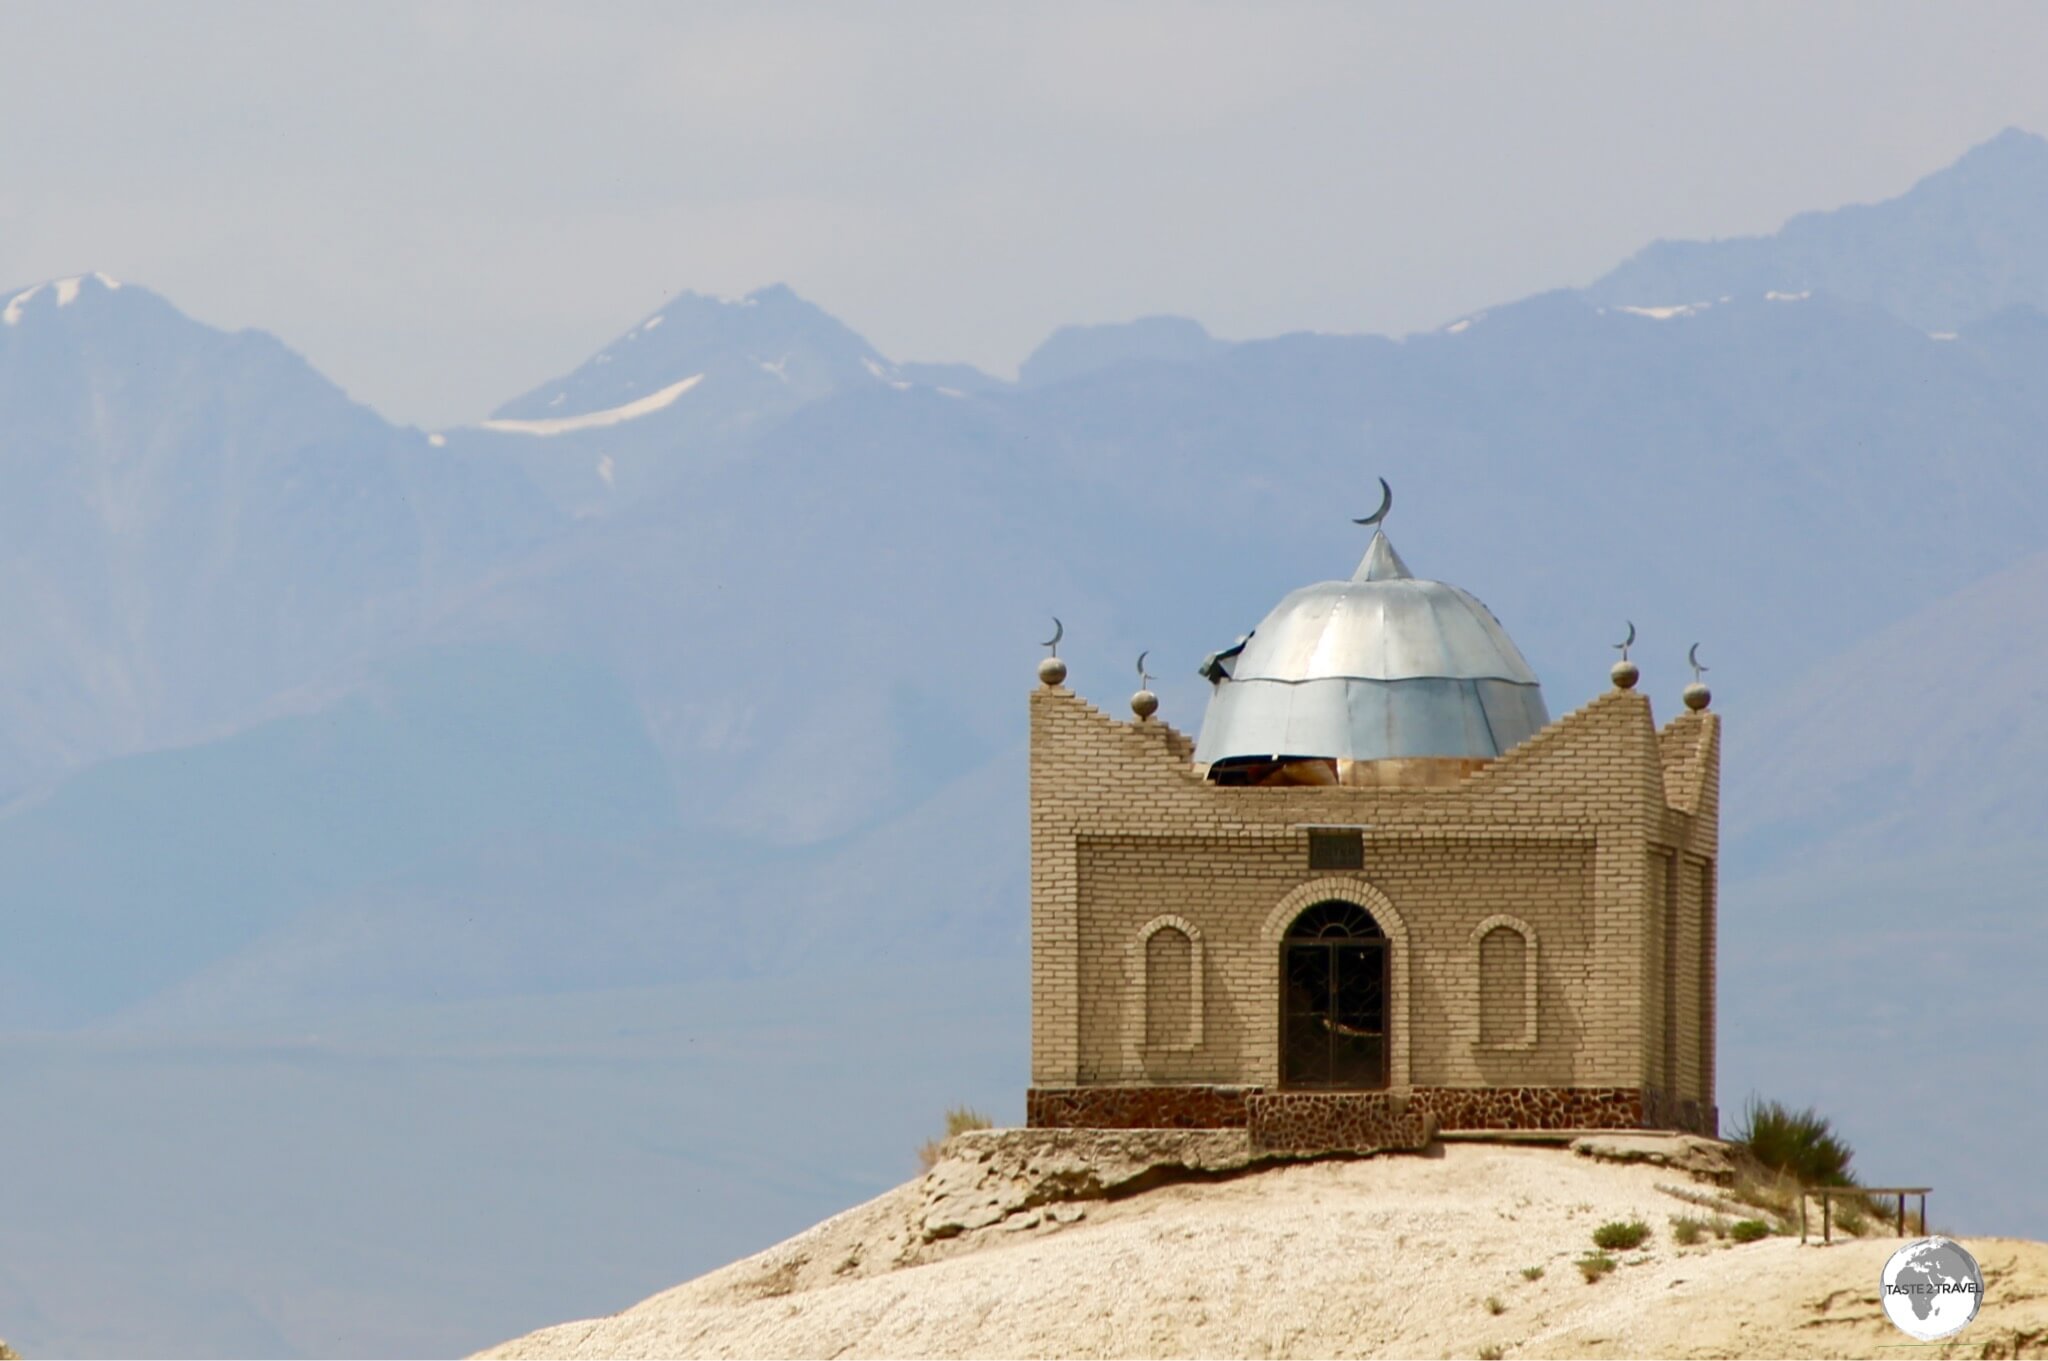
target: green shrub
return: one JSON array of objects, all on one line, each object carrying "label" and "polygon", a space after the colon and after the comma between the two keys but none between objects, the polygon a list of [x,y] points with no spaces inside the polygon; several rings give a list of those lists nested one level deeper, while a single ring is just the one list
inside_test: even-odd
[{"label": "green shrub", "polygon": [[1487,1312],[1492,1315],[1497,1316],[1505,1312],[1507,1305],[1497,1296],[1490,1296],[1484,1301]]},{"label": "green shrub", "polygon": [[1731,1139],[1758,1167],[1793,1178],[1800,1186],[1847,1186],[1856,1184],[1851,1167],[1854,1155],[1851,1146],[1832,1131],[1830,1121],[1811,1108],[1794,1112],[1777,1101],[1761,1101],[1751,1096]]},{"label": "green shrub", "polygon": [[1617,1261],[1605,1251],[1580,1257],[1576,1263],[1585,1280],[1589,1284],[1597,1282],[1605,1275],[1616,1269]]},{"label": "green shrub", "polygon": [[1729,1236],[1739,1243],[1746,1243],[1759,1240],[1770,1235],[1772,1231],[1768,1224],[1760,1220],[1746,1219],[1734,1223],[1729,1230]]},{"label": "green shrub", "polygon": [[1545,1268],[1539,1265],[1521,1268],[1521,1276],[1527,1281],[1535,1281],[1541,1279],[1545,1273]]},{"label": "green shrub", "polygon": [[967,1106],[949,1108],[945,1116],[945,1135],[927,1141],[919,1148],[919,1160],[921,1169],[928,1172],[939,1161],[945,1140],[966,1131],[991,1128],[991,1122],[987,1117]]},{"label": "green shrub", "polygon": [[1710,1229],[1706,1220],[1691,1216],[1679,1216],[1672,1219],[1673,1236],[1676,1242],[1683,1246],[1690,1246],[1699,1243]]},{"label": "green shrub", "polygon": [[1603,1224],[1594,1231],[1593,1238],[1597,1247],[1612,1250],[1631,1250],[1641,1245],[1649,1236],[1649,1228],[1642,1220],[1627,1221],[1611,1221]]}]

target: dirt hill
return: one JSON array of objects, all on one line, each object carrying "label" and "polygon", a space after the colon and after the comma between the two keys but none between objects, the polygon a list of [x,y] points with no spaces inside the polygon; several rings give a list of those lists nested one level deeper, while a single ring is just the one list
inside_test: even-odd
[{"label": "dirt hill", "polygon": [[[1910,1340],[1882,1316],[1879,1271],[1900,1240],[1875,1236],[1822,1248],[1779,1235],[1743,1245],[1708,1232],[1692,1247],[1677,1242],[1675,1217],[1717,1218],[1698,1202],[1718,1193],[1675,1167],[1614,1163],[1556,1148],[1450,1142],[1425,1155],[1280,1165],[1141,1189],[1151,1177],[1121,1174],[1073,1188],[1086,1199],[958,1212],[976,1164],[953,1149],[935,1171],[770,1249],[663,1293],[609,1318],[558,1325],[496,1347],[486,1357],[1444,1356],[1867,1357]],[[1963,1237],[1987,1278],[1982,1312],[1947,1348],[1914,1348],[1914,1355],[2048,1356],[2048,1243]],[[1652,1226],[1651,1238],[1591,1283],[1576,1266],[1603,1222],[1637,1218]],[[1037,1167],[1038,1184],[1072,1183],[1071,1169]]]}]

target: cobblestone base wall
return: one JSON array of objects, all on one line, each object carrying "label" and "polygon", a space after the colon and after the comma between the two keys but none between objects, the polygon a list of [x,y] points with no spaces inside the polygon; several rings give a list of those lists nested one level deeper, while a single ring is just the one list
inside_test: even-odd
[{"label": "cobblestone base wall", "polygon": [[[1716,1138],[1718,1129],[1718,1108],[1691,1101],[1669,1101],[1653,1087],[1530,1087],[1482,1088],[1416,1087],[1406,1090],[1406,1110],[1432,1116],[1437,1128],[1449,1130],[1502,1129],[1675,1129]],[[1399,1101],[1396,1093],[1267,1092],[1257,1086],[1181,1085],[1113,1085],[1030,1089],[1027,1095],[1027,1125],[1036,1128],[1119,1129],[1201,1129],[1250,1127],[1256,1101],[1310,1101],[1304,1110],[1318,1109],[1313,1102],[1341,1098],[1348,1103]],[[1270,1118],[1292,1121],[1309,1117],[1290,1114]]]},{"label": "cobblestone base wall", "polygon": [[1254,1153],[1373,1152],[1383,1150],[1421,1150],[1435,1138],[1437,1123],[1434,1114],[1409,1109],[1406,1099],[1383,1092],[1325,1092],[1291,1091],[1253,1094],[1247,1102],[1251,1148]]},{"label": "cobblestone base wall", "polygon": [[1641,1089],[1618,1087],[1521,1087],[1475,1088],[1417,1087],[1412,1090],[1411,1107],[1436,1114],[1441,1129],[1460,1130],[1503,1129],[1631,1129],[1644,1127],[1644,1104]]},{"label": "cobblestone base wall", "polygon": [[1643,1091],[1644,1118],[1643,1123],[1646,1128],[1674,1129],[1710,1138],[1718,1138],[1718,1107],[1691,1099],[1671,1099],[1658,1089],[1646,1087]]},{"label": "cobblestone base wall", "polygon": [[1027,1126],[1042,1128],[1150,1129],[1244,1128],[1248,1122],[1246,1102],[1260,1088],[1200,1085],[1164,1086],[1033,1088],[1027,1092]]}]

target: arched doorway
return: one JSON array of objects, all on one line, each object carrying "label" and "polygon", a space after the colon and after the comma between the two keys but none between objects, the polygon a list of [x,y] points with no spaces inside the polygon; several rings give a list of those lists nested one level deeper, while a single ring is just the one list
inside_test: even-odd
[{"label": "arched doorway", "polygon": [[1332,900],[1312,905],[1295,919],[1282,942],[1282,1086],[1296,1088],[1378,1089],[1388,1086],[1388,941],[1367,910],[1351,902]]}]

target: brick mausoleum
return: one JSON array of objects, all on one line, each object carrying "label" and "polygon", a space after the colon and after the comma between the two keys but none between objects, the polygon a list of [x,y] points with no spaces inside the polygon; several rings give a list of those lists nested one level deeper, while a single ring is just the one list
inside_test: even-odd
[{"label": "brick mausoleum", "polygon": [[1714,1134],[1718,721],[1696,679],[1681,715],[1659,729],[1624,652],[1611,690],[1553,723],[1534,675],[1489,610],[1457,587],[1416,579],[1378,529],[1355,576],[1294,591],[1241,643],[1204,663],[1213,688],[1198,741],[1158,720],[1148,691],[1133,697],[1134,721],[1114,720],[1064,687],[1065,663],[1049,657],[1031,701],[1032,1078],[1028,1122],[1039,1127],[1148,1128],[1250,1127],[1256,1145],[1303,1149],[1386,1144],[1388,1123],[1455,1129],[1655,1128]]}]

